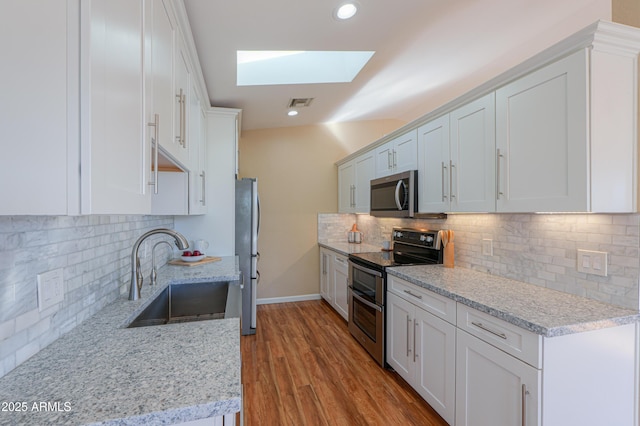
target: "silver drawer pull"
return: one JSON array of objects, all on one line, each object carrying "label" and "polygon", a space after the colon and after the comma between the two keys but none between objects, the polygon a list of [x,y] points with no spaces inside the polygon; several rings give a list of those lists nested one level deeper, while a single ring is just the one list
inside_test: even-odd
[{"label": "silver drawer pull", "polygon": [[492,330],[483,324],[479,322],[471,322],[471,324],[496,336],[506,340],[507,339],[507,335],[503,333]]},{"label": "silver drawer pull", "polygon": [[422,297],[423,296],[419,295],[413,293],[409,290],[404,290],[405,293],[409,294],[409,295],[419,299],[422,299]]}]

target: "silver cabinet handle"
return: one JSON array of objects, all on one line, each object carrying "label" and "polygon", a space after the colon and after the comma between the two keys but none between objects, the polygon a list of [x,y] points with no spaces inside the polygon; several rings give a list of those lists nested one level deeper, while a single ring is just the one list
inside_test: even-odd
[{"label": "silver cabinet handle", "polygon": [[397,166],[397,152],[394,148],[392,157],[393,159],[393,163],[392,161],[393,168],[396,168]]},{"label": "silver cabinet handle", "polygon": [[495,331],[489,328],[483,324],[479,322],[471,322],[471,324],[500,338],[506,340],[507,338],[506,334],[505,334],[501,332]]},{"label": "silver cabinet handle", "polygon": [[404,292],[410,295],[411,296],[416,297],[414,298],[422,299],[422,296],[420,295],[415,294],[410,291],[405,289]]},{"label": "silver cabinet handle", "polygon": [[499,199],[504,194],[501,189],[501,158],[505,157],[504,156],[501,152],[502,151],[498,148],[496,152],[496,171],[497,175],[496,180],[496,198]]},{"label": "silver cabinet handle", "polygon": [[449,163],[450,167],[449,171],[450,177],[450,183],[449,181],[450,187],[450,198],[453,200],[456,196],[454,193],[453,174],[454,176],[453,170],[455,166],[452,161],[451,159]]},{"label": "silver cabinet handle", "polygon": [[199,176],[201,177],[202,187],[201,186],[202,192],[202,196],[200,201],[202,205],[202,206],[206,206],[206,175],[204,169],[201,174]]},{"label": "silver cabinet handle", "polygon": [[418,324],[416,320],[414,319],[413,342],[413,360],[415,364],[417,356],[416,349],[416,329],[418,326]]},{"label": "silver cabinet handle", "polygon": [[521,403],[522,407],[521,424],[522,426],[526,426],[527,420],[527,397],[530,393],[527,389],[526,384],[522,384],[521,393]]},{"label": "silver cabinet handle", "polygon": [[447,167],[443,161],[441,164],[441,176],[442,182],[441,180],[442,188],[442,202],[444,202],[446,200],[447,196],[445,192],[445,175]]},{"label": "silver cabinet handle", "polygon": [[388,157],[388,168],[390,171],[393,167],[392,156],[392,152],[393,151],[389,150],[387,155]]},{"label": "silver cabinet handle", "polygon": [[409,315],[407,315],[407,332],[406,336],[407,344],[407,353],[406,351],[407,358],[411,352],[409,335],[410,333],[411,320]]},{"label": "silver cabinet handle", "polygon": [[158,159],[158,153],[159,145],[158,147],[159,125],[159,115],[154,113],[154,122],[147,123],[148,126],[154,127],[154,134],[152,138],[152,149],[154,149],[153,159],[154,167],[153,174],[154,172],[154,177],[152,182],[149,182],[149,185],[154,185],[154,194],[158,194],[158,174],[159,170]]},{"label": "silver cabinet handle", "polygon": [[185,126],[186,114],[186,96],[182,88],[181,88],[178,94],[175,95],[178,100],[180,110],[179,113],[180,114],[179,119],[180,120],[179,127],[179,134],[176,138],[178,142],[182,147],[186,148]]}]

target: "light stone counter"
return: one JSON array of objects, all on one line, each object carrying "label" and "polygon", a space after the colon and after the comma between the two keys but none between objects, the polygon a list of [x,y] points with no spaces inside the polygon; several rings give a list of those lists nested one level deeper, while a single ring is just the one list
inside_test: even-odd
[{"label": "light stone counter", "polygon": [[126,325],[158,294],[169,284],[220,281],[233,281],[227,303],[239,303],[239,274],[236,257],[225,257],[220,261],[198,266],[166,266],[158,272],[158,284],[154,290],[145,284],[140,301],[129,301],[124,297],[109,305],[5,376],[0,379],[0,402],[7,411],[0,411],[0,425],[72,425],[89,424],[112,425],[164,425],[240,412],[241,406],[240,318],[233,318],[127,329]]},{"label": "light stone counter", "polygon": [[446,268],[441,265],[423,265],[398,267],[386,269],[388,274],[404,279],[412,283],[533,332],[548,337],[564,335],[637,322],[640,318],[638,311],[600,302],[550,289],[459,267]]},{"label": "light stone counter", "polygon": [[356,243],[338,242],[332,242],[318,241],[319,246],[335,251],[342,254],[346,256],[353,253],[359,253],[374,252],[381,251],[382,247],[374,245],[364,243],[354,244]]}]

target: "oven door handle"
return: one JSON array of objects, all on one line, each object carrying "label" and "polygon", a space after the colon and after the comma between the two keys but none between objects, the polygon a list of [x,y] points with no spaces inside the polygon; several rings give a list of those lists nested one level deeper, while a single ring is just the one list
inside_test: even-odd
[{"label": "oven door handle", "polygon": [[349,259],[349,264],[354,268],[360,270],[364,272],[381,278],[383,276],[381,272],[370,269],[359,265],[350,260]]},{"label": "oven door handle", "polygon": [[379,312],[383,312],[383,308],[365,299],[358,294],[358,290],[354,289],[352,285],[348,286],[352,293],[353,297],[359,301],[360,302],[371,308],[376,310]]}]

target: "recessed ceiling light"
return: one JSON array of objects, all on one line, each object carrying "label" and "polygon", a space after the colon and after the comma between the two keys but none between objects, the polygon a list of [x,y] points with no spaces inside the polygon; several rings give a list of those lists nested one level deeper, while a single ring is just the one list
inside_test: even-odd
[{"label": "recessed ceiling light", "polygon": [[338,19],[344,20],[352,18],[357,12],[358,7],[356,3],[346,3],[338,7],[335,14]]},{"label": "recessed ceiling light", "polygon": [[287,114],[287,115],[292,117],[298,115],[298,111],[294,110],[289,110]]}]

